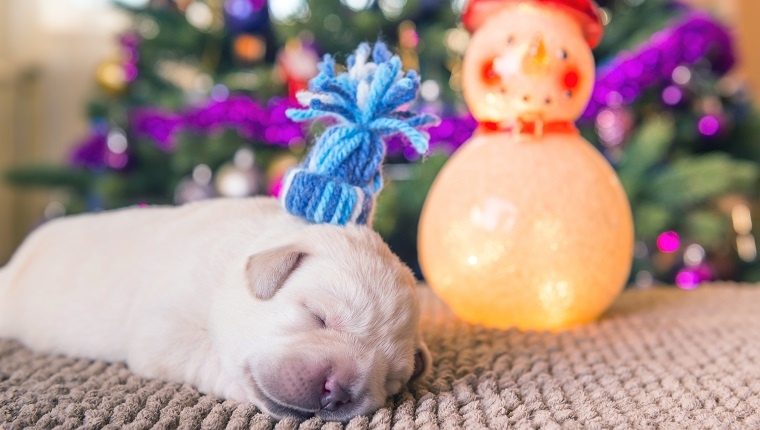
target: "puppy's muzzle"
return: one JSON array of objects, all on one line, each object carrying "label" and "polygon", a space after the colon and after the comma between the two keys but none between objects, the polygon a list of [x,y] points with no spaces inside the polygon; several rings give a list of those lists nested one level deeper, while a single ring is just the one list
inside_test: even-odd
[{"label": "puppy's muzzle", "polygon": [[355,366],[350,360],[335,359],[318,363],[301,357],[282,360],[277,368],[263,375],[261,381],[265,392],[269,398],[281,405],[296,410],[315,414],[322,417],[338,418],[350,415],[362,402],[357,393],[357,374]]}]

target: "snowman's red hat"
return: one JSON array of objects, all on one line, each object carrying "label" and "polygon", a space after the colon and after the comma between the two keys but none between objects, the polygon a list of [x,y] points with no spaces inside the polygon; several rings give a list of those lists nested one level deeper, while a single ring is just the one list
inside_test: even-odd
[{"label": "snowman's red hat", "polygon": [[565,10],[579,22],[587,42],[592,49],[597,46],[603,36],[603,25],[599,8],[593,0],[469,0],[464,8],[462,19],[463,24],[468,31],[473,32],[485,22],[487,18],[505,6],[517,3],[530,3],[540,5],[555,6]]}]

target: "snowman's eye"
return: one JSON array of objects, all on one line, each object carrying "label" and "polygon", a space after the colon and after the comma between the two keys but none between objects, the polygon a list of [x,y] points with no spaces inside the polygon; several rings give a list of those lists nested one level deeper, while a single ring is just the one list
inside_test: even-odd
[{"label": "snowman's eye", "polygon": [[507,43],[508,45],[512,45],[513,44],[515,39],[513,35],[509,35],[507,39]]},{"label": "snowman's eye", "polygon": [[568,54],[566,50],[565,49],[561,49],[559,53],[559,57],[563,60],[565,60],[568,58]]}]

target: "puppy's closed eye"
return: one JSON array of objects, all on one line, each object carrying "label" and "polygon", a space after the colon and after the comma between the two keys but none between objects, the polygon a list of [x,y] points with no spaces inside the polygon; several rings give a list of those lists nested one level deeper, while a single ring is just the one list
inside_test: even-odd
[{"label": "puppy's closed eye", "polygon": [[325,316],[317,312],[311,311],[312,314],[314,318],[318,325],[322,328],[327,328],[327,321]]}]

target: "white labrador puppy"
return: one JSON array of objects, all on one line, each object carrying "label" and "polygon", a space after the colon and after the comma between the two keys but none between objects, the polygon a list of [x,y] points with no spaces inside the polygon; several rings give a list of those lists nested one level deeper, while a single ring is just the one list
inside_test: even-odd
[{"label": "white labrador puppy", "polygon": [[132,208],[110,212],[69,217],[47,223],[31,234],[6,267],[0,270],[0,336],[17,338],[33,349],[110,361],[125,361],[132,371],[142,376],[192,384],[202,392],[253,404],[275,416],[318,416],[327,420],[346,420],[354,416],[371,413],[429,366],[429,353],[417,331],[419,309],[413,275],[368,226],[312,225],[285,212],[273,198],[211,200],[179,207]]}]

